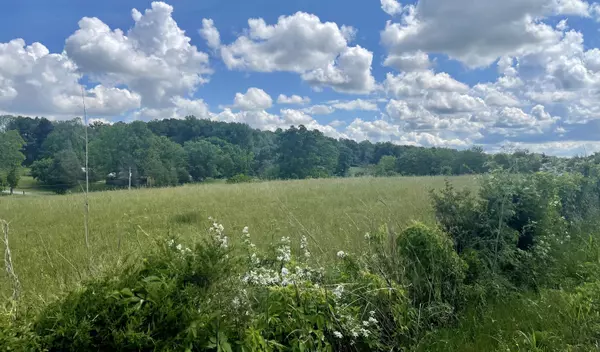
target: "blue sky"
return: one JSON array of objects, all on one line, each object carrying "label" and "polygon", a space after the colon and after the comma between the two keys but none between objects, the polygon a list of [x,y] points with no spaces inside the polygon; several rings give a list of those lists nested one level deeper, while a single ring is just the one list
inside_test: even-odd
[{"label": "blue sky", "polygon": [[91,117],[107,122],[183,117],[192,114],[200,118],[245,123],[263,130],[302,124],[336,138],[393,142],[400,144],[462,148],[480,144],[488,151],[517,147],[559,155],[582,154],[600,150],[600,56],[598,32],[599,4],[589,0],[497,0],[337,1],[295,0],[221,1],[113,1],[22,0],[4,2],[0,22],[0,113],[45,116],[58,120],[80,116],[82,85]]}]

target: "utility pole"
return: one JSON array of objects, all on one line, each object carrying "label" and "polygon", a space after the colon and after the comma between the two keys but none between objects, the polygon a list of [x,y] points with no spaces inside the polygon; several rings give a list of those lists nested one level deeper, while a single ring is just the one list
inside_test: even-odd
[{"label": "utility pole", "polygon": [[129,167],[129,181],[128,190],[131,190],[131,188],[132,174],[131,167]]}]

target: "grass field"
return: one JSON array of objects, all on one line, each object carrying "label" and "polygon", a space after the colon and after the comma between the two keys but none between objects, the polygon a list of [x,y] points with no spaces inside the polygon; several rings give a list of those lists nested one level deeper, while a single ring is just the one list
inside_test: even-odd
[{"label": "grass field", "polygon": [[[306,235],[315,240],[321,249],[320,258],[325,261],[340,249],[351,251],[360,248],[364,234],[386,223],[393,229],[401,228],[415,220],[432,223],[433,219],[428,190],[444,186],[444,177],[399,177],[395,178],[365,178],[268,182],[232,185],[222,184],[194,185],[172,188],[90,193],[90,251],[86,250],[84,235],[83,194],[61,196],[0,197],[0,218],[10,222],[10,237],[15,267],[22,284],[23,300],[33,307],[72,287],[86,277],[121,264],[128,258],[134,261],[154,237],[178,236],[184,241],[195,236],[205,236],[209,215],[223,223],[233,240],[244,226],[249,226],[253,239],[258,245],[270,243],[273,237],[290,236],[297,246],[299,236]],[[473,176],[451,178],[456,187],[473,187],[476,183]],[[0,276],[0,300],[11,295],[6,275],[3,270]]]}]

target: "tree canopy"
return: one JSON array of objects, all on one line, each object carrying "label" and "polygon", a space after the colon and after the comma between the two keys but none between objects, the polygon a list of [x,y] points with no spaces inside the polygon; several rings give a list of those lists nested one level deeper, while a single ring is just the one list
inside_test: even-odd
[{"label": "tree canopy", "polygon": [[[520,171],[538,171],[545,163],[556,159],[523,151],[492,155],[487,154],[479,147],[462,150],[442,148],[428,148],[342,139],[337,140],[326,136],[318,130],[310,130],[301,125],[275,131],[259,131],[244,124],[210,121],[189,116],[183,119],[169,119],[146,122],[136,121],[129,123],[120,122],[110,125],[97,122],[89,126],[89,176],[92,181],[104,180],[115,188],[129,185],[130,172],[132,186],[163,186],[239,176],[269,179],[296,179],[337,176],[342,177],[358,173],[377,176],[396,175],[452,175],[481,173],[487,171],[489,162],[507,166],[518,162]],[[32,166],[33,174],[38,180],[61,192],[64,185],[73,185],[81,176],[81,166],[85,164],[84,127],[80,119],[56,122],[41,118],[2,116],[0,120],[0,131],[21,139],[12,142],[13,157],[16,150],[23,159],[14,159],[19,165]]]}]

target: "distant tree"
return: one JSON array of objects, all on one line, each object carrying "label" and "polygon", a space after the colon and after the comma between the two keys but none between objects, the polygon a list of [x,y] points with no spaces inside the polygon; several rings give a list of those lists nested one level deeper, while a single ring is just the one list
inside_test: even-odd
[{"label": "distant tree", "polygon": [[7,175],[7,183],[9,187],[11,196],[13,194],[14,188],[16,188],[17,187],[20,180],[21,174],[21,166],[17,166],[10,169]]},{"label": "distant tree", "polygon": [[350,168],[354,162],[354,154],[352,149],[345,144],[341,144],[339,147],[339,154],[338,161],[335,172],[335,175],[340,176],[346,176]]},{"label": "distant tree", "polygon": [[159,186],[175,185],[189,181],[189,175],[187,172],[186,155],[183,147],[163,136],[158,136],[152,135],[150,142],[150,148],[145,154],[141,164],[142,168],[142,174],[152,180],[152,185]]},{"label": "distant tree", "polygon": [[379,162],[376,166],[375,169],[375,175],[378,176],[391,176],[395,174],[397,159],[395,156],[386,155],[381,158]]},{"label": "distant tree", "polygon": [[41,149],[40,156],[45,158],[49,157],[52,158],[61,151],[70,150],[75,154],[79,161],[82,165],[84,161],[85,150],[84,127],[80,119],[72,119],[74,120],[56,122],[52,130],[42,144]]},{"label": "distant tree", "polygon": [[374,162],[374,156],[373,158],[375,146],[369,141],[363,141],[359,143],[359,149],[357,157],[357,163],[362,166],[364,166],[375,163]]},{"label": "distant tree", "polygon": [[32,176],[44,184],[48,186],[57,193],[64,194],[68,190],[76,186],[83,177],[83,173],[81,164],[76,154],[73,150],[68,149],[57,152],[54,158],[48,158],[37,161],[32,165]]},{"label": "distant tree", "polygon": [[14,117],[10,115],[0,115],[0,132],[5,132],[12,121],[13,121]]},{"label": "distant tree", "polygon": [[22,163],[25,159],[25,157],[21,151],[25,143],[17,131],[8,131],[0,133],[0,190],[3,190],[7,186],[11,187],[11,189],[17,186],[19,180],[18,173]]},{"label": "distant tree", "polygon": [[194,181],[202,181],[208,178],[215,178],[220,176],[218,168],[218,162],[220,155],[219,147],[205,140],[199,140],[197,141],[190,141],[185,143],[184,148],[186,152],[188,165],[189,165],[189,172]]},{"label": "distant tree", "polygon": [[294,178],[320,177],[332,175],[335,171],[338,162],[339,152],[337,146],[337,141],[324,136],[323,133],[317,130],[309,131],[306,127],[301,125],[297,128],[293,126],[287,130],[279,132],[279,146],[278,151],[279,159],[280,177],[285,179]]}]

